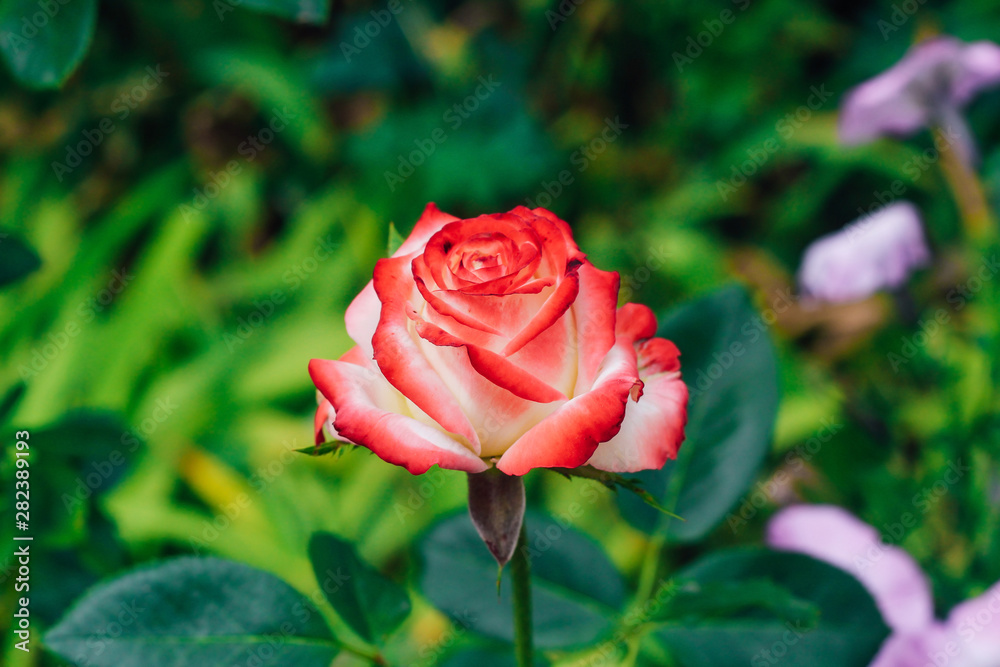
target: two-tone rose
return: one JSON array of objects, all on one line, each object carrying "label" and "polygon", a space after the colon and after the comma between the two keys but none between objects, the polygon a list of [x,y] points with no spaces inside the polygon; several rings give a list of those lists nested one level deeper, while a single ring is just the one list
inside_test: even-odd
[{"label": "two-tone rose", "polygon": [[625,472],[658,468],[675,455],[683,438],[688,391],[681,379],[678,350],[670,341],[655,337],[656,319],[648,307],[631,303],[618,308],[619,275],[594,268],[575,244],[569,225],[545,209],[518,209],[461,221],[429,204],[411,234],[392,257],[377,262],[373,279],[346,310],[347,331],[357,345],[337,361],[313,359],[308,369],[321,395],[316,418],[317,442],[331,436],[366,447],[385,460],[419,475],[433,466],[476,473],[494,466],[508,475],[522,475],[538,467],[573,468],[587,464],[606,471]]}]

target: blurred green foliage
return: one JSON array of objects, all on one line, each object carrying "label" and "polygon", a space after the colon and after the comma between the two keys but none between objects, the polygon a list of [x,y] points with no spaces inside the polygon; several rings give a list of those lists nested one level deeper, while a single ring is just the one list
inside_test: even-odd
[{"label": "blurred green foliage", "polygon": [[[315,531],[330,531],[355,543],[361,555],[400,582],[416,578],[414,542],[441,516],[464,506],[464,477],[437,471],[415,478],[361,450],[314,459],[291,451],[310,445],[314,390],[305,369],[311,357],[336,358],[350,347],[342,315],[385,251],[391,222],[405,235],[428,200],[456,215],[471,216],[527,203],[551,209],[572,224],[579,244],[596,265],[622,274],[624,297],[660,312],[738,278],[747,286],[776,343],[782,395],[773,444],[754,487],[743,490],[728,519],[692,544],[669,550],[661,567],[667,573],[718,547],[758,542],[766,518],[778,504],[796,498],[841,504],[888,533],[908,511],[917,521],[897,541],[919,559],[945,609],[1000,579],[1000,443],[995,289],[971,290],[976,263],[959,254],[960,224],[942,177],[920,156],[930,137],[845,150],[835,139],[836,108],[844,90],[895,62],[918,35],[941,30],[968,40],[1000,36],[1000,14],[991,0],[930,1],[896,17],[899,3],[771,0],[516,2],[401,2],[385,21],[389,3],[255,0],[71,0],[19,51],[10,44],[43,2],[2,0],[0,14],[5,70],[0,73],[0,418],[3,428],[0,628],[10,619],[12,431],[32,429],[34,510],[37,629],[49,627],[90,585],[138,564],[178,554],[216,554],[274,573],[302,592],[317,589],[307,544]],[[878,297],[854,308],[778,311],[802,250],[811,240],[860,216],[897,178],[922,210],[938,260],[905,295]],[[529,503],[560,516],[574,501],[588,508],[571,523],[595,539],[631,584],[639,581],[649,537],[623,521],[610,492],[591,497],[587,483],[538,474],[529,484]],[[979,97],[969,111],[994,203],[1000,200],[1000,90]],[[453,637],[444,618],[420,597],[391,650],[401,663],[424,658],[422,648]],[[16,651],[8,631],[0,662],[13,666],[61,664],[54,656]],[[956,460],[972,470],[939,494],[935,485]],[[951,322],[929,332],[942,308]],[[332,613],[334,631],[351,633]]]}]

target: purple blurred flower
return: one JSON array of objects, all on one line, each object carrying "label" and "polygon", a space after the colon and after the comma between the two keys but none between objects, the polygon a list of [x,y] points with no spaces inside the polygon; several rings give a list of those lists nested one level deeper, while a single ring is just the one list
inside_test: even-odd
[{"label": "purple blurred flower", "polygon": [[976,158],[975,144],[964,120],[959,112],[981,89],[1000,83],[1000,46],[988,41],[966,43],[951,37],[938,37],[913,46],[899,62],[884,72],[849,91],[841,106],[840,135],[843,142],[851,145],[866,143],[884,135],[903,136],[929,126],[939,125],[949,133],[949,141],[967,164],[972,164]]},{"label": "purple blurred flower", "polygon": [[798,278],[802,291],[815,298],[834,303],[847,302],[864,299],[881,290],[898,288],[904,284],[913,270],[928,264],[930,256],[918,210],[910,202],[897,202],[888,205],[834,233],[819,238],[805,250]]},{"label": "purple blurred flower", "polygon": [[803,553],[841,568],[856,577],[870,592],[892,632],[869,667],[920,667],[946,664],[950,667],[995,667],[1000,664],[1000,581],[985,593],[954,607],[944,622],[933,616],[933,601],[929,583],[915,560],[899,547],[887,544],[876,530],[838,507],[821,505],[799,505],[787,508],[773,517],[767,528],[767,544],[776,549]]}]

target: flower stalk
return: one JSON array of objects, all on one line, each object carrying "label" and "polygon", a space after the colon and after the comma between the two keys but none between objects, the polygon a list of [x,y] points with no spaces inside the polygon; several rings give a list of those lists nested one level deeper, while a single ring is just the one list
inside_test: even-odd
[{"label": "flower stalk", "polygon": [[[992,217],[981,182],[974,170],[956,152],[956,148],[952,143],[951,150],[941,150],[941,171],[955,199],[966,235],[974,243],[985,244],[995,240],[997,235],[996,224]],[[940,127],[934,131],[941,140],[948,141],[948,134]]]},{"label": "flower stalk", "polygon": [[511,560],[511,571],[513,594],[514,631],[516,664],[520,667],[531,667],[533,663],[533,630],[530,564],[528,552],[528,540],[526,528],[522,523],[520,530],[517,545]]}]

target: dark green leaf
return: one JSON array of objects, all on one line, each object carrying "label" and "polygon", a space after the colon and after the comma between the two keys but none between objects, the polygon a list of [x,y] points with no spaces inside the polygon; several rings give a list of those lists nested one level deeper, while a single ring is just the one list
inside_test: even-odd
[{"label": "dark green leaf", "polygon": [[[232,0],[217,0],[233,6],[243,7],[263,13],[275,15],[301,23],[322,24],[326,23],[329,17],[329,0],[243,0],[239,2]],[[225,17],[224,11],[220,16]]]},{"label": "dark green leaf", "polygon": [[[670,536],[679,541],[696,541],[714,528],[752,484],[768,452],[778,405],[777,367],[774,348],[764,325],[743,288],[732,286],[688,304],[667,315],[658,334],[673,341],[681,351],[682,374],[691,391],[687,437],[678,458],[659,471],[646,471],[633,475],[646,489],[687,521],[670,523]],[[627,494],[619,496],[625,518],[638,527],[652,533],[661,523],[661,514]]]},{"label": "dark green leaf", "polygon": [[73,0],[66,2],[41,3],[36,0],[1,0],[0,9],[0,50],[13,73],[24,84],[39,88],[57,88],[73,73],[88,51],[94,32],[97,13],[97,0]]},{"label": "dark green leaf", "polygon": [[321,616],[309,600],[272,574],[223,559],[187,557],[141,569],[92,589],[45,637],[46,647],[67,660],[98,667],[166,667],[176,665],[212,665],[216,667],[243,667],[250,663],[276,667],[288,665],[328,667],[340,648]]},{"label": "dark green leaf", "polygon": [[[824,667],[865,666],[869,663],[888,633],[873,599],[859,582],[842,570],[803,555],[750,549],[713,554],[677,575],[677,579],[719,592],[728,586],[738,589],[742,582],[770,581],[776,588],[788,591],[774,604],[742,605],[743,609],[724,616],[713,615],[675,621],[655,631],[655,636],[666,644],[684,667],[727,667],[737,664],[772,664],[777,658],[786,664]],[[781,618],[796,608],[809,613],[803,618]],[[746,596],[755,597],[764,589],[751,590],[760,583],[752,583]],[[819,613],[807,612],[812,605]],[[786,604],[796,598],[800,603]]]},{"label": "dark green leaf", "polygon": [[0,287],[18,281],[38,269],[41,265],[40,259],[33,249],[24,242],[8,233],[0,232]]},{"label": "dark green leaf", "polygon": [[811,624],[815,624],[819,609],[813,604],[797,597],[785,588],[767,579],[751,579],[742,581],[688,581],[676,590],[665,607],[656,615],[659,619],[682,618],[688,616],[729,616],[735,613],[755,609],[768,611],[782,620]]},{"label": "dark green leaf", "polygon": [[316,577],[322,582],[324,593],[336,612],[358,636],[370,643],[381,644],[386,636],[398,627],[409,614],[411,607],[408,595],[402,587],[386,578],[359,557],[351,544],[329,533],[315,533],[310,541],[309,554]]},{"label": "dark green leaf", "polygon": [[[609,632],[625,599],[625,589],[621,576],[596,544],[572,528],[529,512],[526,518],[531,562],[535,641],[537,647],[546,649],[586,646]],[[499,600],[496,588],[497,563],[483,544],[467,515],[463,513],[444,520],[430,531],[421,544],[422,566],[421,587],[427,597],[461,626],[483,635],[508,641],[513,640],[511,587],[509,577],[502,578]]]},{"label": "dark green leaf", "polygon": [[617,494],[620,487],[633,494],[656,511],[684,522],[684,519],[666,508],[653,495],[646,491],[639,480],[632,477],[627,477],[621,474],[600,470],[587,465],[574,468],[550,468],[550,470],[570,479],[577,477],[596,481]]}]

